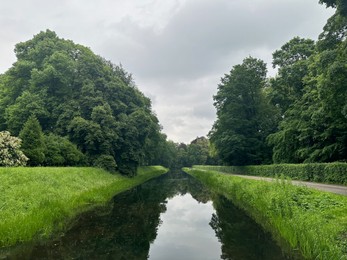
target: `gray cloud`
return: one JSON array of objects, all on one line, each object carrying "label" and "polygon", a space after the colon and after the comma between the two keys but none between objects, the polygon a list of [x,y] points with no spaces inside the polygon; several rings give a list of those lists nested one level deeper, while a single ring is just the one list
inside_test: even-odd
[{"label": "gray cloud", "polygon": [[[13,0],[2,3],[0,7],[0,47],[1,51],[0,72],[5,71],[16,60],[13,52],[14,44],[30,39],[33,35],[47,28],[54,30],[59,36],[90,47],[96,53],[116,63],[121,62],[126,69],[132,73],[139,88],[153,100],[153,106],[169,138],[178,141],[188,142],[197,136],[206,135],[210,129],[215,119],[212,96],[217,92],[217,85],[221,77],[244,58],[250,55],[263,59],[270,65],[272,52],[295,36],[307,37],[316,39],[327,19],[332,14],[332,10],[327,10],[315,0],[176,0],[134,0],[124,1],[100,0],[96,2],[92,0],[53,0],[49,1],[39,0],[26,1]],[[271,74],[276,73],[270,69]]]},{"label": "gray cloud", "polygon": [[[130,59],[129,64],[138,72],[141,77],[160,78],[172,78],[176,79],[187,78],[195,78],[211,72],[219,71],[225,64],[227,57],[237,57],[240,52],[252,53],[260,49],[272,51],[294,36],[304,34],[308,22],[312,23],[305,36],[316,36],[321,29],[313,28],[316,33],[312,35],[312,25],[317,23],[323,17],[319,14],[311,19],[307,19],[307,11],[313,9],[320,12],[322,7],[309,1],[254,1],[235,1],[219,0],[213,1],[201,0],[199,1],[190,1],[172,18],[161,32],[157,33],[151,28],[142,28],[128,17],[112,27],[113,30],[123,32],[123,36],[127,41],[128,47],[132,49],[135,60]],[[129,53],[120,58],[129,60]]]},{"label": "gray cloud", "polygon": [[[182,196],[176,196],[168,201],[168,210],[160,216],[162,223],[158,230],[157,238],[151,246],[149,251],[150,259],[188,259],[186,258],[193,255],[192,247],[199,249],[198,253],[194,252],[194,259],[218,259],[221,254],[220,244],[217,239],[213,230],[208,224],[211,220],[212,215],[215,211],[211,201],[204,204],[196,202],[191,196],[186,194]],[[189,249],[186,244],[191,244]]]}]

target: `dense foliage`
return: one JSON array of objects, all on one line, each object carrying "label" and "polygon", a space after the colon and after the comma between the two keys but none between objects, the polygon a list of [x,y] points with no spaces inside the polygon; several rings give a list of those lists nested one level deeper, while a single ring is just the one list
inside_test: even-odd
[{"label": "dense foliage", "polygon": [[217,110],[217,119],[210,133],[211,140],[224,163],[231,165],[263,164],[271,163],[270,157],[274,163],[299,163],[347,161],[347,68],[346,64],[347,56],[347,18],[345,1],[333,0],[335,1],[319,1],[331,7],[336,7],[336,12],[327,22],[317,42],[307,39],[295,37],[273,53],[273,66],[279,68],[276,77],[267,80],[265,66],[262,61],[251,58],[245,59],[241,65],[236,65],[222,80],[218,88],[218,94],[214,97]]},{"label": "dense foliage", "polygon": [[9,135],[11,134],[7,131],[1,131],[0,134],[0,166],[25,166],[28,160],[28,159],[24,154],[21,149],[21,144],[22,140],[19,138]]},{"label": "dense foliage", "polygon": [[[108,160],[108,165],[117,165],[119,171],[128,175],[134,175],[138,165],[154,161],[153,155],[146,154],[146,150],[156,148],[160,142],[165,143],[167,139],[161,136],[159,123],[156,117],[152,112],[150,100],[139,91],[132,80],[132,76],[124,70],[121,66],[117,66],[96,55],[88,48],[60,38],[52,31],[47,30],[36,35],[30,40],[17,44],[15,48],[17,60],[9,70],[0,76],[0,130],[6,130],[17,136],[20,132],[23,139],[23,148],[28,154],[30,165],[64,165],[79,164],[83,161],[81,156],[69,142],[70,139],[85,156],[85,162],[92,166],[95,160],[98,162]],[[30,121],[34,116],[37,120],[35,129],[28,129]],[[74,155],[71,160],[61,151],[68,148]],[[58,138],[64,138],[64,145],[58,147]],[[37,132],[40,127],[46,137]],[[44,154],[44,144],[53,146],[47,148]],[[39,139],[35,139],[34,132],[38,135]]]},{"label": "dense foliage", "polygon": [[[346,161],[347,157],[347,115],[346,111],[347,105],[347,69],[346,65],[347,55],[347,43],[346,39],[347,27],[347,17],[336,14],[329,19],[324,31],[320,36],[313,53],[309,56],[294,62],[290,67],[296,66],[302,68],[302,71],[306,71],[301,80],[303,87],[301,92],[291,105],[284,113],[284,119],[280,122],[278,131],[274,134],[269,136],[269,141],[273,146],[273,158],[275,163],[288,162],[298,163],[303,162],[319,162]],[[278,78],[286,84],[290,84],[291,80],[279,73]],[[276,86],[272,86],[272,90],[276,91]],[[299,52],[291,54],[293,56],[298,55]],[[298,44],[294,44],[293,48],[298,46]]]},{"label": "dense foliage", "polygon": [[51,133],[47,134],[49,135],[44,135],[45,159],[42,165],[49,166],[65,166],[82,165],[86,165],[86,158],[84,154],[79,150],[76,145],[69,141],[67,137],[62,137],[58,135]]},{"label": "dense foliage", "polygon": [[270,150],[265,140],[268,135],[273,130],[276,117],[275,109],[271,107],[267,101],[264,90],[265,86],[266,72],[266,65],[263,61],[250,57],[245,59],[241,65],[236,65],[221,81],[218,87],[218,93],[214,97],[218,118],[214,125],[210,135],[211,140],[214,144],[220,155],[221,159],[229,164],[236,165],[259,164],[271,160],[271,155]]},{"label": "dense foliage", "polygon": [[[218,156],[214,152],[214,148],[206,137],[197,137],[188,144],[182,143],[175,143],[170,141],[165,144],[165,148],[162,152],[161,161],[162,165],[175,169],[180,169],[183,167],[190,167],[193,165],[200,165],[205,164],[214,165],[220,163]],[[162,160],[167,158],[167,160],[165,161]]]},{"label": "dense foliage", "polygon": [[24,124],[23,128],[19,134],[19,136],[22,140],[22,148],[25,155],[29,158],[28,165],[39,165],[43,163],[45,158],[45,152],[44,154],[45,148],[44,144],[43,133],[40,124],[35,115],[31,115],[25,124]]}]

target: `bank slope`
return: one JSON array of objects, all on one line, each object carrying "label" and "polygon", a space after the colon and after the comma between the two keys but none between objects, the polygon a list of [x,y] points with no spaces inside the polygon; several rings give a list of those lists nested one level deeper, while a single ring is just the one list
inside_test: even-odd
[{"label": "bank slope", "polygon": [[331,259],[347,259],[347,198],[343,196],[318,191],[304,187],[295,186],[283,180],[272,183],[255,180],[251,180],[229,175],[217,173],[219,172],[185,168],[184,171],[200,180],[207,186],[216,192],[222,194],[233,201],[238,206],[243,209],[267,230],[271,232],[277,240],[284,240],[294,249],[299,249],[304,257],[308,259],[322,259],[326,260]]},{"label": "bank slope", "polygon": [[49,237],[54,231],[63,230],[68,222],[70,220],[78,214],[91,208],[109,201],[114,195],[144,182],[165,173],[168,170],[160,166],[149,166],[147,167],[140,167],[137,176],[133,178],[128,178],[117,174],[112,175],[102,169],[83,167],[67,167],[63,168],[55,167],[15,168],[0,168],[0,247],[13,245],[19,242],[22,242]]}]

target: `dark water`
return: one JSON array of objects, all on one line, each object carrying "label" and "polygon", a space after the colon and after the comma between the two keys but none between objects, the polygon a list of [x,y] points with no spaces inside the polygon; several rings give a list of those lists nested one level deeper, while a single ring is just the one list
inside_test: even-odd
[{"label": "dark water", "polygon": [[209,260],[222,259],[289,259],[271,239],[270,235],[266,233],[253,221],[226,199],[220,195],[212,194],[196,180],[186,174],[178,172],[167,174],[121,194],[115,197],[108,207],[84,214],[79,217],[74,225],[67,233],[52,241],[40,244],[23,246],[0,256],[4,259],[122,259],[126,260],[139,259],[167,260],[172,259],[186,260],[203,259]]}]

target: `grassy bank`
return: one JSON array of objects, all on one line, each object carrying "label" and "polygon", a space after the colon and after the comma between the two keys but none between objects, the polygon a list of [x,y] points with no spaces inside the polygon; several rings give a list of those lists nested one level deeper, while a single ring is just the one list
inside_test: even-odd
[{"label": "grassy bank", "polygon": [[347,197],[314,190],[303,187],[295,186],[283,180],[271,183],[263,181],[250,180],[230,175],[220,174],[219,172],[185,168],[184,171],[200,180],[207,186],[216,192],[222,194],[233,201],[237,205],[243,209],[267,230],[273,234],[274,238],[279,241],[284,239],[293,249],[299,249],[304,257],[308,259],[321,259],[328,260],[347,259]]},{"label": "grassy bank", "polygon": [[0,168],[0,247],[9,246],[21,242],[49,237],[53,232],[65,229],[67,222],[80,213],[98,205],[106,203],[116,194],[142,183],[167,171],[166,169],[160,166],[151,166],[149,167],[141,167],[137,176],[133,178],[129,178],[118,175],[112,175],[103,170],[95,168],[50,168],[39,167],[31,168]]},{"label": "grassy bank", "polygon": [[249,175],[267,177],[274,177],[283,175],[290,178],[294,180],[310,181],[314,182],[327,183],[347,185],[347,163],[336,162],[334,163],[317,163],[295,164],[280,164],[248,166],[223,166],[197,165],[192,168],[194,168],[206,170],[219,171],[226,173],[238,174],[243,175]]}]

